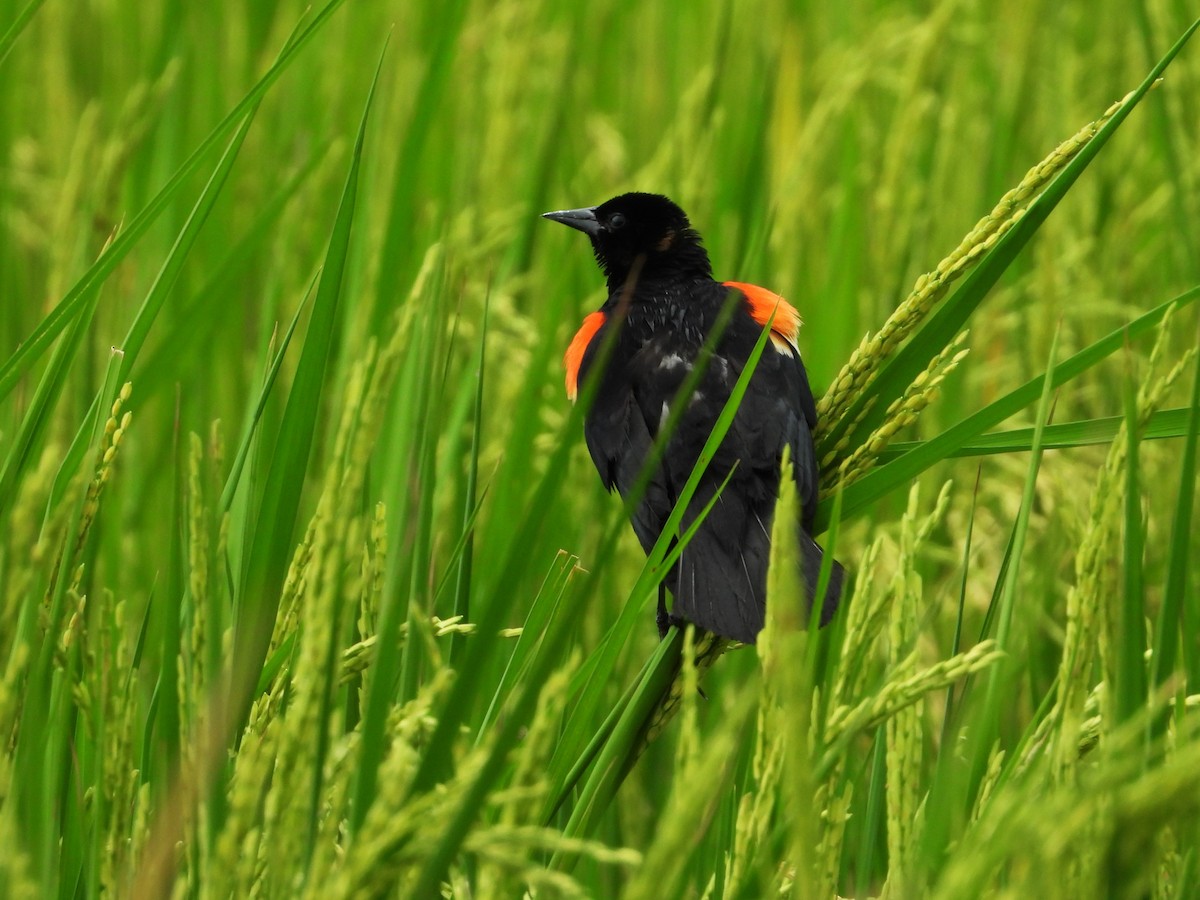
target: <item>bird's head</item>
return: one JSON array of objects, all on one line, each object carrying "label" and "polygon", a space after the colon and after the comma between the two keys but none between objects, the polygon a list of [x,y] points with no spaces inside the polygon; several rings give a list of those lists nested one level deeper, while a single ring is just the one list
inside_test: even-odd
[{"label": "bird's head", "polygon": [[595,207],[546,212],[544,217],[580,230],[589,236],[597,262],[605,274],[611,290],[621,289],[632,273],[639,279],[651,280],[666,277],[711,277],[711,266],[699,236],[680,207],[664,196],[637,192],[620,195]]}]

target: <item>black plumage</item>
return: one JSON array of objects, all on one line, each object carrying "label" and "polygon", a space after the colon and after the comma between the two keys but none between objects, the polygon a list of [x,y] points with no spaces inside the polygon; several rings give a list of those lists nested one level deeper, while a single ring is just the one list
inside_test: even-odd
[{"label": "black plumage", "polygon": [[[793,309],[774,295],[753,286],[715,281],[701,240],[678,205],[656,194],[627,194],[594,208],[550,213],[546,216],[587,232],[610,291],[606,301],[580,332],[567,355],[569,391],[589,374],[611,329],[618,331],[592,406],[585,419],[585,440],[605,486],[625,496],[634,486],[652,445],[732,291],[736,308],[723,331],[632,517],[633,528],[647,554],[655,543],[771,313],[775,312],[772,341],[763,353],[732,424],[690,502],[681,526],[685,532],[727,479],[727,486],[663,583],[675,598],[669,619],[660,598],[659,625],[664,632],[670,621],[689,621],[706,630],[737,641],[752,642],[763,626],[771,532],[784,447],[790,446],[802,516],[797,525],[809,602],[815,592],[822,551],[810,536],[818,493],[818,469],[812,444],[817,412],[804,367],[789,330],[799,325]],[[841,593],[844,570],[837,563],[822,608],[822,622],[832,616]]]}]

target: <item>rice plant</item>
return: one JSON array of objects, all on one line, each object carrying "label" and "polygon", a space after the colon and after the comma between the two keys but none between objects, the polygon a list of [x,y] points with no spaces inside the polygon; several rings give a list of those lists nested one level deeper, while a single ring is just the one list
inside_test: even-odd
[{"label": "rice plant", "polygon": [[[794,897],[1198,896],[1200,613],[1192,522],[1200,425],[1198,57],[1191,9],[1171,0],[1075,6],[1024,0],[1002,11],[963,2],[828,5],[496,2],[158,5],[22,0],[0,6],[0,877],[5,896]],[[812,628],[794,572],[796,497],[784,488],[772,551],[767,628],[753,648],[674,628],[660,643],[652,612],[670,541],[646,559],[594,474],[562,382],[561,355],[581,318],[601,302],[587,255],[537,213],[598,202],[625,189],[657,190],[684,201],[721,273],[771,286],[802,312],[801,350],[820,396],[823,542],[851,569],[854,592],[830,627]]]}]

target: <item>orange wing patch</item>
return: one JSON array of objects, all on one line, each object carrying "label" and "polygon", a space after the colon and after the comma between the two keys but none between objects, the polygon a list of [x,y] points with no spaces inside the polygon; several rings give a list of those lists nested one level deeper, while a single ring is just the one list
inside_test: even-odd
[{"label": "orange wing patch", "polygon": [[606,315],[602,312],[595,312],[588,315],[572,340],[564,356],[566,393],[572,403],[576,400],[578,388],[578,373],[583,357],[588,346],[596,334],[606,321]]},{"label": "orange wing patch", "polygon": [[772,321],[772,341],[781,352],[796,355],[796,343],[801,323],[801,318],[797,310],[780,296],[764,288],[752,284],[727,281],[724,286],[736,289],[742,292],[747,299],[752,317],[761,325],[766,325],[768,321]]}]

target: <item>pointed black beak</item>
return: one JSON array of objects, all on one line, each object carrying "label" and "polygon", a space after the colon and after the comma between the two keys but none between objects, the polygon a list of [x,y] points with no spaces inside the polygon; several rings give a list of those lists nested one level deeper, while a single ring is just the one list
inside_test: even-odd
[{"label": "pointed black beak", "polygon": [[596,235],[600,229],[600,224],[595,213],[596,207],[588,208],[572,209],[548,212],[542,214],[543,217],[582,231],[590,236]]}]

